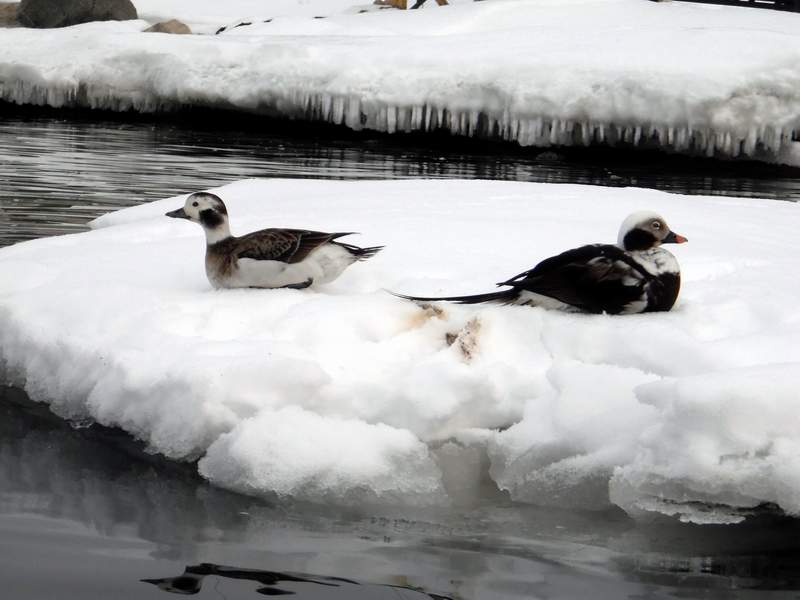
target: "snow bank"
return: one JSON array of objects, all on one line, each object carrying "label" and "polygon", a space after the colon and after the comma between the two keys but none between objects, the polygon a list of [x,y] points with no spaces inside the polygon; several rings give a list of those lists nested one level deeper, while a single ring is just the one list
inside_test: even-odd
[{"label": "snow bank", "polygon": [[200,464],[200,473],[219,485],[247,493],[272,493],[282,496],[298,496],[318,502],[330,499],[335,502],[350,497],[358,501],[409,502],[428,504],[446,501],[440,471],[431,460],[427,447],[409,431],[388,426],[382,423],[372,424],[359,420],[324,416],[296,407],[286,407],[277,411],[262,411],[255,417],[244,421],[213,444]]},{"label": "snow bank", "polygon": [[[752,506],[765,501],[771,502],[794,514],[800,514],[800,473],[797,461],[800,456],[800,416],[795,409],[800,398],[800,364],[795,362],[746,368],[655,382],[641,388],[638,393],[641,402],[657,407],[662,418],[649,426],[641,437],[638,453],[633,462],[616,469],[612,483],[612,500],[630,512],[654,510],[680,515],[687,520],[697,520],[701,517],[674,503],[711,503],[724,506]],[[800,343],[800,338],[795,334],[790,336],[795,349]],[[762,352],[756,347],[750,347],[751,352]]]},{"label": "snow bank", "polygon": [[[327,9],[328,18],[314,19],[317,3],[306,4],[302,12],[286,0],[267,11],[243,0],[229,5],[230,17],[217,23],[228,26],[250,9],[252,25],[230,29],[221,35],[175,36],[139,33],[145,22],[96,23],[55,31],[0,30],[0,99],[18,103],[146,111],[170,110],[186,106],[216,107],[296,119],[310,119],[387,132],[445,130],[463,136],[487,136],[535,146],[604,144],[655,147],[711,156],[743,156],[798,164],[797,135],[800,119],[800,15],[762,10],[637,0],[568,0],[465,2],[433,10],[355,12],[336,3]],[[182,16],[213,20],[222,9],[174,1],[170,6]]]},{"label": "snow bank", "polygon": [[140,18],[153,23],[175,18],[189,25],[194,33],[214,33],[222,26],[229,24],[235,25],[244,22],[260,22],[268,18],[272,19],[289,17],[302,18],[324,17],[371,8],[370,0],[227,0],[223,2],[216,0],[133,0]]},{"label": "snow bank", "polygon": [[[430,505],[473,500],[487,481],[522,502],[595,509],[616,503],[635,516],[661,512],[692,520],[737,521],[742,510],[768,501],[800,515],[800,424],[795,410],[800,386],[800,305],[795,279],[798,205],[773,201],[673,195],[651,190],[483,181],[336,182],[301,180],[251,180],[217,189],[228,204],[234,232],[278,225],[364,232],[353,242],[388,246],[377,257],[351,267],[338,281],[318,290],[212,290],[203,272],[204,235],[195,224],[162,217],[184,201],[175,197],[99,217],[92,232],[33,241],[0,249],[0,359],[6,377],[68,419],[88,419],[123,428],[172,459],[198,459],[201,474],[220,485],[248,493],[342,503],[386,502]],[[658,210],[691,242],[674,249],[683,268],[683,294],[672,313],[620,317],[566,314],[525,307],[445,306],[433,311],[388,295],[383,288],[424,295],[479,292],[558,251],[590,241],[613,241],[623,216],[643,208]]]}]

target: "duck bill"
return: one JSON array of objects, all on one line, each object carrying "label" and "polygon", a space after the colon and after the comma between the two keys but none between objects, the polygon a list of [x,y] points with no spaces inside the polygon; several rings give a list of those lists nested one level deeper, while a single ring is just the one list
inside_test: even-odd
[{"label": "duck bill", "polygon": [[679,244],[688,242],[688,239],[685,237],[671,231],[662,241],[662,243],[675,243]]},{"label": "duck bill", "polygon": [[188,219],[190,218],[186,213],[183,208],[175,210],[165,213],[167,217],[175,218]]}]

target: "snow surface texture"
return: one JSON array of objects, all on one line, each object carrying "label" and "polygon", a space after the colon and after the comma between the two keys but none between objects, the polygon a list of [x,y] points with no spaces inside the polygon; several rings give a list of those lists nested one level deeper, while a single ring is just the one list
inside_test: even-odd
[{"label": "snow surface texture", "polygon": [[538,146],[608,143],[661,148],[713,156],[745,156],[800,165],[800,14],[684,3],[658,3],[641,0],[499,0],[459,3],[417,11],[373,10],[363,14],[339,1],[330,5],[323,20],[309,16],[320,10],[319,2],[293,3],[285,0],[252,15],[257,3],[240,0],[210,8],[212,3],[174,0],[160,8],[149,0],[137,3],[143,15],[174,11],[204,33],[245,20],[254,23],[215,35],[177,36],[140,33],[146,22],[95,23],[59,30],[0,29],[0,98],[19,103],[146,111],[168,110],[188,106],[216,107],[296,119],[310,119],[387,132],[445,130],[464,136],[487,136]]},{"label": "snow surface texture", "polygon": [[229,0],[223,2],[217,0],[134,0],[140,18],[149,22],[156,22],[176,18],[188,24],[194,33],[215,33],[221,26],[234,25],[245,22],[260,23],[267,19],[299,18],[306,21],[310,18],[328,17],[336,15],[357,13],[361,10],[374,10],[375,8],[369,0]]},{"label": "snow surface texture", "polygon": [[[351,267],[339,280],[318,290],[211,290],[203,270],[204,237],[198,225],[162,216],[183,203],[183,196],[114,212],[97,219],[94,232],[27,242],[0,250],[0,362],[7,378],[64,417],[121,427],[172,459],[200,459],[199,471],[214,483],[247,493],[343,503],[389,502],[425,505],[470,501],[487,478],[520,502],[601,509],[614,502],[633,515],[664,513],[706,522],[739,520],[742,510],[769,501],[800,515],[800,418],[796,409],[800,379],[800,304],[795,280],[799,205],[772,201],[673,195],[651,190],[483,181],[336,182],[301,180],[250,180],[217,189],[229,207],[234,233],[277,225],[364,233],[347,240],[366,245],[387,244],[381,255]],[[567,314],[526,307],[441,305],[438,311],[390,296],[383,288],[424,295],[482,292],[554,253],[589,242],[614,241],[622,218],[640,208],[660,211],[691,243],[673,248],[683,268],[683,292],[673,312],[619,317]]]}]

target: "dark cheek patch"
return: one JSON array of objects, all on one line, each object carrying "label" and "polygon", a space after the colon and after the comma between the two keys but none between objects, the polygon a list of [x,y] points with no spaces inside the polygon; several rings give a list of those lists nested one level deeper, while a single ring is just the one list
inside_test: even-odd
[{"label": "dark cheek patch", "polygon": [[656,239],[654,235],[646,231],[639,229],[635,229],[628,232],[625,236],[623,242],[626,250],[646,250],[654,247],[656,243]]},{"label": "dark cheek patch", "polygon": [[205,227],[213,229],[217,227],[222,224],[224,220],[223,216],[222,216],[212,209],[205,209],[199,212],[199,217],[201,222]]}]

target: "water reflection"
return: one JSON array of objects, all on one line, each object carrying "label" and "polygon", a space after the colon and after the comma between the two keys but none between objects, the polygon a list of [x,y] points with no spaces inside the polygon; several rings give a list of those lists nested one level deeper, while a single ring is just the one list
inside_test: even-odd
[{"label": "water reflection", "polygon": [[[19,592],[9,597],[39,597],[28,588],[41,581],[68,586],[64,596],[90,600],[113,597],[148,598],[163,592],[152,585],[142,592],[140,579],[172,579],[188,564],[243,565],[233,571],[253,569],[286,574],[317,573],[307,579],[341,578],[366,583],[336,587],[284,582],[301,599],[371,599],[395,585],[466,600],[550,598],[796,598],[800,585],[800,523],[765,513],[741,526],[691,526],[668,521],[638,527],[620,511],[586,513],[513,505],[487,505],[472,509],[422,512],[391,507],[366,512],[295,504],[271,505],[209,486],[197,476],[193,465],[176,464],[147,454],[142,446],[121,433],[96,426],[74,429],[12,388],[0,388],[0,580]],[[221,589],[229,599],[253,597],[253,581],[234,581],[217,573],[197,596],[218,597]]]},{"label": "water reflection", "polygon": [[213,576],[219,578],[255,582],[261,586],[254,589],[254,593],[268,596],[293,595],[306,588],[305,584],[327,588],[328,597],[335,593],[343,598],[358,596],[379,600],[383,598],[415,600],[454,600],[448,597],[398,585],[386,585],[364,584],[346,578],[321,576],[302,573],[290,573],[223,566],[210,563],[204,563],[197,565],[187,565],[180,575],[173,577],[140,580],[154,585],[165,592],[187,595],[194,595],[201,591],[206,577]]},{"label": "water reflection", "polygon": [[86,221],[110,210],[223,184],[247,177],[301,177],[343,179],[374,178],[470,178],[618,186],[635,185],[685,193],[722,194],[793,200],[800,198],[800,178],[797,171],[785,171],[774,167],[686,160],[659,154],[608,153],[575,149],[559,153],[470,142],[455,143],[450,139],[422,143],[416,137],[342,137],[340,130],[329,131],[321,139],[308,130],[265,129],[252,123],[195,121],[188,126],[159,121],[94,121],[74,116],[70,119],[26,115],[24,111],[0,104],[0,140],[0,245],[48,235],[85,230]]}]

